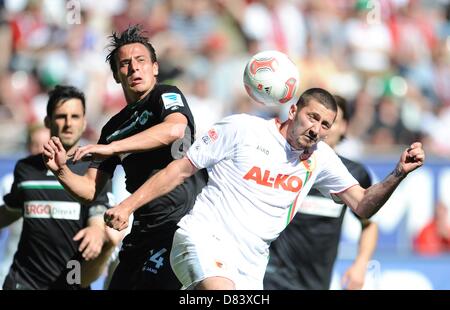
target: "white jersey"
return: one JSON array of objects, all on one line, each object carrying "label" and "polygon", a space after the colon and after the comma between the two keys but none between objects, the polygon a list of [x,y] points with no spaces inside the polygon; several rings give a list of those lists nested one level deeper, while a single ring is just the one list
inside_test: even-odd
[{"label": "white jersey", "polygon": [[341,192],[358,183],[348,171],[336,154],[326,143],[319,142],[315,148],[307,153],[293,149],[279,131],[275,120],[266,120],[252,116],[241,114],[227,117],[215,125],[204,135],[195,141],[187,153],[188,158],[196,168],[208,168],[209,179],[208,184],[198,196],[193,209],[180,221],[179,226],[187,230],[191,227],[206,228],[224,233],[237,245],[237,249],[247,262],[241,267],[247,272],[263,276],[267,261],[270,242],[275,239],[290,221],[313,184],[325,195]]}]

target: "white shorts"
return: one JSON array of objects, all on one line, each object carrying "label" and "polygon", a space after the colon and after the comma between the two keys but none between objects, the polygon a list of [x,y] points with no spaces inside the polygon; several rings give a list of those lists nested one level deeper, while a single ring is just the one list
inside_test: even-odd
[{"label": "white shorts", "polygon": [[182,284],[184,289],[193,289],[198,283],[206,278],[218,276],[228,278],[234,282],[236,289],[241,290],[252,290],[263,289],[263,283],[262,278],[255,278],[238,267],[244,265],[239,263],[241,255],[238,249],[238,244],[234,243],[222,233],[212,232],[203,226],[189,231],[181,227],[176,231],[170,257],[171,266],[175,274]]}]

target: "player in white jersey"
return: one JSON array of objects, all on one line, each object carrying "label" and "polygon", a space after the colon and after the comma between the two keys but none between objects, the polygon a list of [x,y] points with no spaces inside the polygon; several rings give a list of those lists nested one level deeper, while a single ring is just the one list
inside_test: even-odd
[{"label": "player in white jersey", "polygon": [[193,210],[180,221],[174,240],[171,256],[172,267],[185,288],[210,289],[260,289],[268,259],[268,247],[288,223],[313,184],[324,194],[336,200],[341,200],[360,216],[366,218],[376,213],[408,173],[423,165],[425,155],[420,143],[414,143],[403,152],[396,169],[382,182],[364,190],[351,175],[331,148],[321,141],[335,120],[337,108],[333,96],[323,89],[313,88],[304,92],[297,103],[290,108],[287,121],[266,120],[246,115],[231,116],[218,123],[190,147],[186,157],[175,161],[148,180],[134,193],[117,206],[105,213],[105,220],[109,226],[119,230],[127,227],[129,214],[147,202],[167,192],[201,168],[208,168],[209,182],[198,196]]}]

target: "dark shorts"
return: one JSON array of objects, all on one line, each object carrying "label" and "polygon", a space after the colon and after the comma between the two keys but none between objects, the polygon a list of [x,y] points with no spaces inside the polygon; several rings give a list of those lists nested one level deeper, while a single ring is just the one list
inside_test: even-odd
[{"label": "dark shorts", "polygon": [[[264,278],[263,286],[265,290],[328,290],[330,285],[331,277],[331,271],[328,273],[324,273],[322,268],[315,268],[313,263],[309,263],[309,266],[305,261],[305,263],[300,260],[297,265],[292,264],[286,265],[284,261],[279,259],[276,255],[271,255],[269,261]],[[324,264],[318,263],[317,265],[321,267]]]},{"label": "dark shorts", "polygon": [[45,283],[38,284],[34,283],[30,283],[21,277],[17,271],[10,270],[3,284],[3,289],[6,290],[91,290],[90,286],[86,288],[82,288],[79,284],[68,284],[66,278],[66,273],[62,273],[61,276],[51,283],[43,284]]},{"label": "dark shorts", "polygon": [[176,228],[175,227],[170,232],[149,234],[145,239],[131,249],[123,248],[119,254],[120,261],[112,277],[109,287],[110,290],[178,290],[182,286],[174,274],[170,265],[170,252],[172,245],[174,232]]}]

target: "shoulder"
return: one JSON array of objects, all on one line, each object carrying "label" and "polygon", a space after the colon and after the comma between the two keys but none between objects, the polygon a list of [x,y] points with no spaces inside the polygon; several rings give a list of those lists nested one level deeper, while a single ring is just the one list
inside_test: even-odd
[{"label": "shoulder", "polygon": [[31,155],[20,160],[16,163],[16,168],[23,168],[28,169],[25,167],[29,167],[31,166],[37,168],[45,167],[44,166],[43,160],[42,158],[42,154],[39,154],[35,155]]},{"label": "shoulder", "polygon": [[172,85],[162,84],[156,84],[152,92],[151,99],[152,100],[157,100],[162,99],[164,103],[169,102],[171,102],[181,100],[185,100],[184,95],[181,90],[177,87]]},{"label": "shoulder", "polygon": [[228,116],[219,121],[218,124],[231,124],[237,128],[252,128],[255,126],[263,125],[267,123],[268,121],[259,117],[246,114],[242,113],[243,114],[236,114]]},{"label": "shoulder", "polygon": [[335,151],[326,143],[322,141],[320,141],[316,144],[315,149],[315,150],[317,153],[327,157],[337,157],[337,155]]},{"label": "shoulder", "polygon": [[371,178],[368,171],[364,165],[359,162],[352,160],[349,159],[339,155],[339,157],[343,163],[347,168],[352,175],[358,180],[362,187],[366,188],[370,186],[372,182],[371,183]]},{"label": "shoulder", "polygon": [[157,93],[162,93],[171,92],[182,93],[180,89],[177,86],[165,84],[156,84],[154,90]]},{"label": "shoulder", "polygon": [[121,123],[123,118],[125,117],[124,115],[125,111],[127,108],[127,106],[125,106],[122,110],[118,112],[110,118],[102,128],[102,133],[107,132],[109,132],[115,130],[119,123],[120,124]]},{"label": "shoulder", "polygon": [[20,179],[26,179],[35,177],[45,171],[46,173],[47,169],[44,163],[42,158],[42,154],[38,154],[36,155],[32,155],[22,159],[17,162],[15,168],[14,173],[14,177],[18,177]]}]

